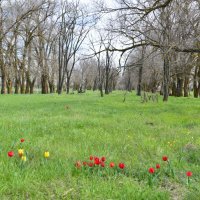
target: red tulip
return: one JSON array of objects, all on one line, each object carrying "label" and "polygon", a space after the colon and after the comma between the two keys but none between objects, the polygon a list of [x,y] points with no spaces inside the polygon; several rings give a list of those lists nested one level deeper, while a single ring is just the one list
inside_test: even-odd
[{"label": "red tulip", "polygon": [[160,169],[160,164],[156,164],[156,169]]},{"label": "red tulip", "polygon": [[22,143],[26,140],[23,138],[19,140],[22,142],[20,143]]},{"label": "red tulip", "polygon": [[192,173],[193,172],[190,171],[186,172],[186,176],[189,177],[193,176],[192,175]]},{"label": "red tulip", "polygon": [[164,161],[168,161],[168,157],[167,156],[163,156],[162,159]]},{"label": "red tulip", "polygon": [[91,162],[89,163],[88,164],[89,167],[93,167],[94,163]]},{"label": "red tulip", "polygon": [[119,168],[124,169],[125,168],[125,164],[123,163],[119,163]]},{"label": "red tulip", "polygon": [[101,162],[101,167],[105,167],[105,163],[103,162]]},{"label": "red tulip", "polygon": [[9,151],[8,154],[9,157],[13,157],[14,156],[14,152],[13,151]]},{"label": "red tulip", "polygon": [[94,162],[97,166],[98,165],[101,163],[99,158],[97,157],[95,157]]},{"label": "red tulip", "polygon": [[110,165],[111,169],[112,168],[115,166],[114,162],[111,162]]},{"label": "red tulip", "polygon": [[93,160],[93,156],[90,156],[90,160]]},{"label": "red tulip", "polygon": [[104,157],[102,157],[101,160],[103,162],[105,162],[106,158]]},{"label": "red tulip", "polygon": [[87,164],[87,162],[84,161],[83,164],[85,167]]},{"label": "red tulip", "polygon": [[149,173],[153,174],[155,171],[155,169],[153,168],[149,168]]},{"label": "red tulip", "polygon": [[76,169],[77,168],[81,168],[81,162],[79,161],[78,160],[75,164]]}]

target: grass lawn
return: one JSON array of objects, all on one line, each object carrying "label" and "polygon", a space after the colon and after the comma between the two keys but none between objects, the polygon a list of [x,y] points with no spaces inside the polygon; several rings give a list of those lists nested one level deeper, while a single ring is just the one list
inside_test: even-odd
[{"label": "grass lawn", "polygon": [[[140,103],[140,98],[133,93],[128,94],[125,104],[123,101],[123,92],[115,92],[103,98],[99,97],[99,93],[86,92],[86,94],[62,95],[10,95],[0,96],[0,200],[9,199],[10,200],[21,199],[109,199],[139,200],[174,199],[198,200],[200,196],[200,100],[192,98],[170,98],[168,103],[163,103],[160,97],[158,104],[151,102],[144,104]],[[74,163],[79,160],[88,161],[90,155],[105,156],[107,160],[105,169],[92,173],[89,169],[84,170],[76,169]],[[17,155],[17,151],[20,147],[20,138],[24,138],[23,147],[27,155],[27,161],[23,163]],[[115,173],[109,167],[110,160],[117,164],[123,162],[127,166],[119,173]],[[162,167],[151,177],[156,177],[150,187],[148,183],[150,175],[148,171],[149,167],[155,167],[158,162]],[[168,155],[174,175],[168,169],[168,163],[161,160],[163,155]],[[189,185],[187,185],[186,171],[192,171],[193,175]],[[44,159],[44,151],[50,151],[50,159]],[[7,152],[11,150],[15,151],[15,156],[8,157]]]}]

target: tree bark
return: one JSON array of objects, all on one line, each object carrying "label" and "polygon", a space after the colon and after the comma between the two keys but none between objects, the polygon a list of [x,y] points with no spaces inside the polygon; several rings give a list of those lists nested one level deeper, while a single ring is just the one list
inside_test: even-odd
[{"label": "tree bark", "polygon": [[177,77],[177,90],[176,94],[178,94],[175,96],[179,97],[182,97],[183,95],[183,79],[181,77]]},{"label": "tree bark", "polygon": [[30,75],[28,70],[26,73],[26,88],[25,93],[28,94],[30,93]]},{"label": "tree bark", "polygon": [[105,74],[105,89],[104,87],[105,91],[105,94],[109,94],[109,87],[108,89],[109,85],[109,81],[110,67],[110,57],[108,51],[106,51],[106,59]]},{"label": "tree bark", "polygon": [[194,98],[198,98],[199,94],[198,89],[198,80],[197,82],[198,76],[198,68],[196,65],[195,70],[194,79],[193,83],[194,97]]},{"label": "tree bark", "polygon": [[67,77],[66,86],[66,93],[69,94],[70,88],[70,77]]},{"label": "tree bark", "polygon": [[188,97],[189,95],[189,77],[186,76],[184,80],[184,97]]},{"label": "tree bark", "polygon": [[141,64],[139,68],[139,75],[138,79],[137,92],[137,96],[141,96],[142,84],[142,78],[143,68],[143,64]]},{"label": "tree bark", "polygon": [[24,94],[25,92],[25,81],[24,72],[22,69],[21,73],[21,77],[20,90],[21,94]]},{"label": "tree bark", "polygon": [[[2,66],[1,75],[1,83],[2,81],[1,90],[1,94],[6,94],[6,75],[4,70]],[[3,66],[3,63],[2,64]]]},{"label": "tree bark", "polygon": [[42,93],[43,94],[47,94],[48,92],[48,79],[47,75],[43,74],[42,73],[41,79]]},{"label": "tree bark", "polygon": [[19,94],[20,82],[16,76],[15,79],[15,94]]},{"label": "tree bark", "polygon": [[30,94],[33,94],[34,92],[34,85],[36,80],[36,76],[31,83],[30,81]]},{"label": "tree bark", "polygon": [[177,89],[176,84],[176,82],[173,78],[172,87],[172,96],[176,96],[177,94],[176,93]]},{"label": "tree bark", "polygon": [[49,81],[49,85],[50,93],[54,93],[55,91],[55,87],[53,81]]},{"label": "tree bark", "polygon": [[6,83],[7,87],[7,92],[8,94],[12,94],[12,80],[9,78],[7,81],[7,85]]},{"label": "tree bark", "polygon": [[169,80],[170,76],[169,71],[169,58],[167,54],[165,54],[164,57],[164,71],[163,69],[164,73],[163,88],[163,101],[168,101],[169,93]]},{"label": "tree bark", "polygon": [[103,86],[102,82],[99,86],[100,93],[101,97],[105,96],[103,94]]}]

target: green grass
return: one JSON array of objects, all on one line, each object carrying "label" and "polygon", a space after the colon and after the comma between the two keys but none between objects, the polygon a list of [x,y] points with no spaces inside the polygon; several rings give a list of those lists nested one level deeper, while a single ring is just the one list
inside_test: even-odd
[{"label": "green grass", "polygon": [[[144,104],[140,103],[140,97],[136,97],[134,93],[129,93],[125,103],[123,103],[123,92],[115,92],[103,98],[99,97],[99,93],[86,92],[86,94],[64,95],[10,95],[0,96],[0,199],[40,199],[125,199],[151,200],[162,199],[199,199],[200,191],[200,100],[191,98],[170,98],[168,103],[163,103],[160,97],[158,103],[149,102]],[[108,161],[125,162],[127,174],[110,175],[105,177],[94,174],[76,171],[74,165],[77,160],[88,160],[90,155],[106,156]],[[13,149],[17,155],[20,138],[25,138],[23,145],[28,157],[26,164],[21,165],[18,156],[9,158],[6,153]],[[161,174],[151,188],[148,184],[148,167],[155,167],[156,162],[161,164]],[[167,165],[162,159],[163,154],[168,156],[175,171],[175,177],[167,176],[165,172]],[[190,186],[186,186],[186,177],[185,172],[190,169],[193,173]],[[50,159],[45,162],[43,155],[47,149],[50,153]]]}]

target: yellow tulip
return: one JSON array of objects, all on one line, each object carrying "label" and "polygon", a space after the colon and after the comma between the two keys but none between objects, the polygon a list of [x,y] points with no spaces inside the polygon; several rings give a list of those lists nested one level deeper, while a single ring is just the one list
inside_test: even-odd
[{"label": "yellow tulip", "polygon": [[22,157],[24,153],[24,149],[18,149],[18,154],[21,158]]},{"label": "yellow tulip", "polygon": [[44,151],[44,157],[47,158],[51,155],[50,154],[47,150],[45,153]]},{"label": "yellow tulip", "polygon": [[25,162],[27,160],[26,156],[23,156],[22,155],[21,160]]}]

